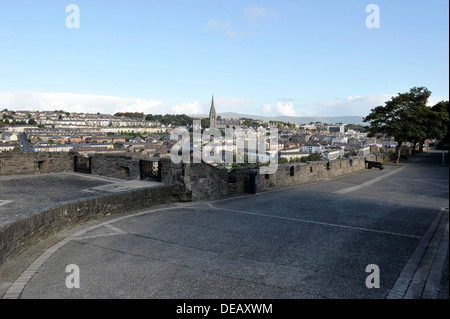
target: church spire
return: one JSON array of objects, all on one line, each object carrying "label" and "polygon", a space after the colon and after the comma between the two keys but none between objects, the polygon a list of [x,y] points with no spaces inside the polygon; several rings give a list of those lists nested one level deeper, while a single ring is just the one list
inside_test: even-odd
[{"label": "church spire", "polygon": [[212,96],[211,108],[210,111],[209,118],[210,128],[215,128],[217,127],[216,118],[216,113],[214,105],[214,96]]}]

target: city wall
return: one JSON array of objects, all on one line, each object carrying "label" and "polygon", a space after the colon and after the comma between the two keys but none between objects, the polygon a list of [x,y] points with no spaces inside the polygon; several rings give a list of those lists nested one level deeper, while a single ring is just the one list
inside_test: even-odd
[{"label": "city wall", "polygon": [[0,176],[8,175],[29,174],[57,173],[71,171],[72,167],[69,153],[22,153],[18,154],[12,153],[0,153]]},{"label": "city wall", "polygon": [[[385,162],[389,161],[389,155],[370,155],[366,157],[357,157],[333,161],[328,164],[324,162],[296,163],[284,164],[279,165],[275,174],[258,174],[256,178],[258,192],[276,188],[280,188],[307,183],[326,180],[360,171],[366,168],[365,160]],[[236,168],[228,172],[228,169],[218,168],[202,163],[200,164],[184,164],[182,180],[186,194],[191,200],[199,200],[213,198],[218,198],[230,195],[248,193],[249,189],[250,172],[253,168]]]},{"label": "city wall", "polygon": [[[118,214],[146,208],[156,205],[182,201],[193,201],[205,199],[219,198],[232,195],[248,193],[251,168],[237,168],[230,171],[225,168],[217,168],[205,163],[194,164],[189,163],[175,164],[169,159],[160,159],[160,186],[111,194],[96,195],[91,198],[61,203],[43,210],[30,212],[24,219],[0,226],[0,264],[7,258],[20,252],[40,239],[83,222],[95,220],[107,215]],[[279,165],[276,173],[268,175],[257,175],[257,192],[278,188],[325,180],[364,170],[366,157],[356,157],[348,159],[338,160],[329,163],[321,162],[286,164]],[[0,155],[0,175],[49,173],[74,171],[74,154],[34,154],[10,154]],[[140,163],[142,158],[119,155],[91,154],[88,159],[91,164],[91,174],[118,178],[126,180],[141,178]],[[384,162],[389,160],[387,155],[370,155],[366,159]]]},{"label": "city wall", "polygon": [[152,206],[179,201],[178,195],[180,192],[177,185],[162,185],[158,187],[127,191],[105,195],[99,195],[86,199],[59,203],[54,206],[38,211],[31,211],[26,218],[1,226],[0,231],[0,264],[8,258],[16,255],[43,238],[79,224],[99,219],[105,216],[119,214],[147,208]]}]

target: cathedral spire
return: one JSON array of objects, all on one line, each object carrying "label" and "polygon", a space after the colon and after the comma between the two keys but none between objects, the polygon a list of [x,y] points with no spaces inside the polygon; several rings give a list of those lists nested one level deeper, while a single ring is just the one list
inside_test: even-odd
[{"label": "cathedral spire", "polygon": [[212,96],[211,108],[210,111],[209,118],[210,128],[215,128],[217,127],[216,118],[216,113],[214,105],[214,96]]}]

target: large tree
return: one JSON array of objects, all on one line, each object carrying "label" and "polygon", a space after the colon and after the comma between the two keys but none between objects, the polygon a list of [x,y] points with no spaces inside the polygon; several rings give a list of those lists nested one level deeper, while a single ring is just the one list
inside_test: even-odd
[{"label": "large tree", "polygon": [[400,158],[402,145],[406,142],[412,142],[414,145],[426,139],[427,115],[429,110],[427,103],[431,93],[426,87],[414,87],[408,92],[404,93],[400,93],[389,101],[386,102],[384,106],[378,106],[371,110],[371,112],[363,121],[369,123],[368,132],[371,137],[380,134],[386,137],[394,137],[398,144],[397,149],[397,156],[396,163],[398,163]]},{"label": "large tree", "polygon": [[429,133],[429,138],[438,140],[441,144],[448,145],[450,141],[449,130],[448,128],[450,115],[449,116],[450,110],[450,106],[449,101],[442,101],[434,105],[431,109],[431,113],[429,119],[428,125]]}]

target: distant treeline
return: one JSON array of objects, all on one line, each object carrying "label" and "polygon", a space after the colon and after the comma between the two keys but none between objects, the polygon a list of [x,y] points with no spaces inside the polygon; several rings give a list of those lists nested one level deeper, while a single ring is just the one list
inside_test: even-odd
[{"label": "distant treeline", "polygon": [[[155,122],[158,122],[165,125],[184,126],[191,126],[196,118],[193,118],[187,115],[183,114],[168,114],[164,115],[158,114],[145,114],[141,112],[118,112],[113,116],[131,118]],[[250,127],[257,127],[261,125],[267,126],[267,123],[260,123],[259,121],[249,118],[241,118],[243,126]],[[280,129],[286,127],[290,129],[294,129],[295,125],[289,122],[275,121],[269,121],[270,124],[275,125]],[[346,126],[346,129],[353,129],[358,131],[365,132],[367,128],[366,126],[355,124],[350,124]],[[203,118],[201,122],[203,128],[209,127],[209,119]],[[221,116],[217,116],[217,120],[221,120]]]},{"label": "distant treeline", "polygon": [[144,113],[136,112],[121,112],[114,114],[114,116],[121,117],[133,118],[138,119],[155,122],[158,122],[165,125],[185,126],[192,125],[194,118],[191,117],[184,114],[176,114],[178,115],[170,114],[162,115],[156,114],[158,115],[149,114],[145,115]]},{"label": "distant treeline", "polygon": [[356,124],[349,124],[347,125],[346,126],[346,130],[350,130],[359,131],[363,133],[365,133],[367,131],[368,127],[364,125]]}]

